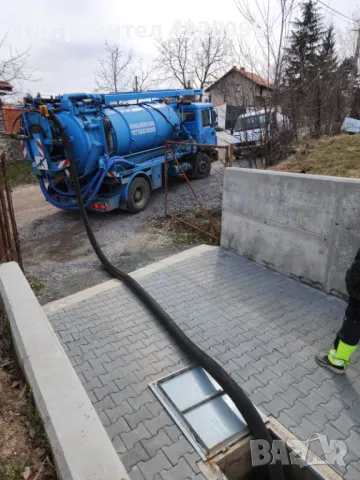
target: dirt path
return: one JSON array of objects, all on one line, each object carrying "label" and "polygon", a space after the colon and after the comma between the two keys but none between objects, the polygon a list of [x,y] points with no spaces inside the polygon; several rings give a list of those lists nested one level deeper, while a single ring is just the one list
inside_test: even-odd
[{"label": "dirt path", "polygon": [[[13,189],[13,198],[25,267],[26,275],[45,285],[37,293],[42,304],[65,296],[107,280],[109,277],[100,265],[91,248],[78,213],[58,210],[47,203],[37,185],[27,185]],[[153,220],[164,214],[164,200],[162,191],[153,192],[151,203],[147,210],[137,215],[132,215],[121,211],[111,212],[104,215],[90,212],[91,222],[99,242],[112,262],[129,272],[190,247],[191,245],[174,245],[162,231],[152,226]],[[184,181],[175,183],[173,193],[184,190]]]}]

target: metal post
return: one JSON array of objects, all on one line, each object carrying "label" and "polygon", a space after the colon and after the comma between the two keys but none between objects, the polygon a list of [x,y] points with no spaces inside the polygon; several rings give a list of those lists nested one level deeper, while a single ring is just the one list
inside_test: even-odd
[{"label": "metal post", "polygon": [[13,246],[11,240],[11,236],[10,227],[7,214],[6,203],[4,193],[4,189],[2,177],[0,174],[0,202],[1,206],[0,211],[1,222],[0,222],[2,234],[5,246],[6,255],[11,261],[11,253]]},{"label": "metal post", "polygon": [[6,193],[10,219],[12,225],[13,237],[17,261],[23,271],[23,265],[18,233],[15,215],[13,205],[11,193],[7,178],[6,161],[5,155],[3,152],[0,157],[0,160],[5,188]]},{"label": "metal post", "polygon": [[167,216],[168,212],[168,149],[170,148],[166,142],[165,147],[165,162],[164,169],[165,169],[164,173],[165,193],[165,216]]}]

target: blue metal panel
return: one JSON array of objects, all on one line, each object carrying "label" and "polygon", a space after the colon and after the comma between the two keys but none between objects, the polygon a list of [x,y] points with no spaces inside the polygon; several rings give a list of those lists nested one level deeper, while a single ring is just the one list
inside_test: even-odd
[{"label": "blue metal panel", "polygon": [[349,133],[353,133],[357,134],[360,133],[360,120],[351,118],[352,117],[346,117],[341,128],[342,131],[345,131]]},{"label": "blue metal panel", "polygon": [[200,89],[189,89],[185,90],[179,89],[174,89],[170,90],[149,90],[145,92],[121,92],[102,95],[103,100],[104,99],[105,103],[136,100],[144,99],[163,99],[173,97],[191,96],[198,95],[202,95],[203,91]]},{"label": "blue metal panel", "polygon": [[151,179],[152,187],[153,189],[160,188],[162,185],[162,165],[160,164],[152,167]]}]

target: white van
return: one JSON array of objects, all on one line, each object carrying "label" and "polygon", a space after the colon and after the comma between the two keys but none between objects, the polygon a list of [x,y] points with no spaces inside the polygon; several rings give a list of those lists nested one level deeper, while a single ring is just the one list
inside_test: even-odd
[{"label": "white van", "polygon": [[236,142],[234,146],[236,150],[240,151],[248,149],[251,150],[259,150],[267,144],[271,139],[278,138],[279,134],[289,127],[289,119],[279,112],[262,110],[258,110],[240,115],[237,120],[232,134],[235,138]]}]

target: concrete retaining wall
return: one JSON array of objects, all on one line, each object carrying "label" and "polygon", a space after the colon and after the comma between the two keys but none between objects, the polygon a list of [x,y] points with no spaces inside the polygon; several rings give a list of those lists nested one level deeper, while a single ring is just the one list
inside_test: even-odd
[{"label": "concrete retaining wall", "polygon": [[36,405],[41,415],[52,450],[60,480],[130,480],[91,402],[69,360],[18,265],[12,262],[0,266],[0,292],[10,324],[15,347],[20,363],[30,384]]},{"label": "concrete retaining wall", "polygon": [[360,180],[335,177],[295,174],[236,168],[228,168],[225,173],[221,246],[236,253],[330,293],[341,296],[347,295],[344,279],[346,271],[360,246]]}]

